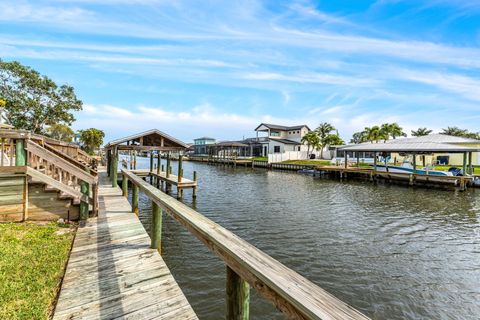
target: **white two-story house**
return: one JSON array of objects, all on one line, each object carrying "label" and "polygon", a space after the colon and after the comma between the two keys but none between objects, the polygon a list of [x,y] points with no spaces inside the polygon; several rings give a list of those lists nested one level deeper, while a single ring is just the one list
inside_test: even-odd
[{"label": "white two-story house", "polygon": [[[310,128],[306,125],[286,126],[262,123],[254,130],[257,132],[257,141],[262,144],[262,156],[266,156],[273,153],[282,153],[290,151],[307,151],[307,146],[301,143],[302,137],[310,131]],[[267,133],[266,137],[263,135],[259,137],[259,133]]]}]

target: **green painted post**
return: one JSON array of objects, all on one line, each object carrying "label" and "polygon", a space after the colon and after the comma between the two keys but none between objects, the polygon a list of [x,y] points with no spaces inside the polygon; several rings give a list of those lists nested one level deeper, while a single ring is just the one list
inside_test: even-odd
[{"label": "green painted post", "polygon": [[168,152],[167,155],[167,160],[166,169],[167,167],[166,177],[169,178],[170,174],[170,160],[171,162],[170,157],[170,152]]},{"label": "green painted post", "polygon": [[109,150],[107,150],[107,176],[110,177],[111,167],[111,151]]},{"label": "green painted post", "polygon": [[117,182],[118,176],[118,151],[114,150],[111,160],[112,162],[112,170],[111,174],[112,180],[112,187],[118,187],[118,180]]},{"label": "green painted post", "polygon": [[464,176],[467,172],[466,173],[467,161],[467,152],[464,152],[463,155],[463,174]]},{"label": "green painted post", "polygon": [[[89,211],[89,206],[88,202],[81,201],[80,204],[80,220],[83,221],[84,221],[88,219]],[[82,181],[80,184],[80,189],[81,193],[89,197],[89,184],[86,182]]]},{"label": "green painted post", "polygon": [[416,153],[413,153],[413,174],[416,174],[416,169],[417,171],[416,165],[417,167],[416,158]]},{"label": "green painted post", "polygon": [[[193,190],[192,194],[193,198],[197,198],[196,197],[197,186],[196,185],[193,188]],[[197,181],[197,173],[195,170],[193,173],[193,179],[196,184]]]},{"label": "green painted post", "polygon": [[160,254],[161,254],[161,245],[162,223],[162,210],[156,203],[152,201],[152,221],[151,242],[151,248],[153,249],[157,249]]},{"label": "green painted post", "polygon": [[26,159],[27,157],[25,147],[25,140],[21,139],[17,139],[16,142],[16,150],[15,155],[16,153],[15,165],[18,166],[25,166],[26,164]]},{"label": "green painted post", "polygon": [[229,267],[227,265],[226,289],[227,299],[227,314],[226,319],[231,320],[249,320],[249,308],[250,292],[250,288],[249,284],[245,281]]},{"label": "green painted post", "polygon": [[136,157],[137,153],[135,149],[133,152],[133,159],[134,157],[133,164],[133,169],[136,170],[137,159],[137,155]]},{"label": "green painted post", "polygon": [[181,182],[182,181],[183,171],[182,165],[183,165],[182,161],[183,156],[181,155],[179,155],[178,164],[178,182]]},{"label": "green painted post", "polygon": [[139,187],[135,184],[133,184],[132,193],[132,212],[134,212],[138,217],[139,213],[139,209],[138,207],[139,199]]},{"label": "green painted post", "polygon": [[469,162],[469,174],[473,175],[474,172],[473,171],[472,156],[473,152],[469,152],[468,154]]},{"label": "green painted post", "polygon": [[150,151],[150,172],[153,172],[153,151]]},{"label": "green painted post", "polygon": [[161,156],[159,150],[157,153],[157,174],[160,174],[161,162]]},{"label": "green painted post", "polygon": [[122,194],[124,197],[128,197],[128,179],[125,174],[123,174],[122,181]]}]

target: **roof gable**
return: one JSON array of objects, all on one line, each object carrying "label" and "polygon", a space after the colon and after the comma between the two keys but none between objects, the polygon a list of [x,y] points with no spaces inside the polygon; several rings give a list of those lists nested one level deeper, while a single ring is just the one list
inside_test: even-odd
[{"label": "roof gable", "polygon": [[180,148],[187,148],[187,145],[181,141],[157,129],[152,129],[147,131],[132,135],[122,138],[110,141],[105,147],[107,148],[118,145],[126,143],[128,141],[139,142],[142,138],[144,146],[161,146],[161,142],[163,138],[163,147]]}]

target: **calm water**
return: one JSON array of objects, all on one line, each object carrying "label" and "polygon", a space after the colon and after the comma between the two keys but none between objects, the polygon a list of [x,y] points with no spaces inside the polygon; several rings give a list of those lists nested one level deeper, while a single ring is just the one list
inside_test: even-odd
[{"label": "calm water", "polygon": [[[192,203],[190,191],[186,191],[184,201],[212,220],[222,225],[338,297],[375,319],[478,319],[480,314],[480,190],[463,193],[409,188],[389,185],[376,185],[360,182],[343,182],[309,177],[294,173],[245,168],[226,168],[186,162],[184,166],[185,176],[190,178],[194,169],[200,174],[197,202]],[[164,258],[188,299],[201,319],[223,319],[225,312],[225,268],[221,260],[211,253],[193,236],[174,220],[166,217],[163,231]],[[251,319],[283,319],[282,315],[252,290]],[[149,231],[150,202],[141,194],[141,219]],[[139,167],[148,167],[148,159],[139,159]]]}]

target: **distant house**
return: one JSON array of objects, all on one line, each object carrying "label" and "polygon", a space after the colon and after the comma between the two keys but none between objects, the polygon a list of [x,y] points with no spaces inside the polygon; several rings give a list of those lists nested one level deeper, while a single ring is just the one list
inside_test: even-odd
[{"label": "distant house", "polygon": [[264,139],[257,139],[262,145],[262,156],[266,156],[273,153],[282,153],[290,151],[307,151],[307,146],[302,144],[301,140],[304,135],[311,131],[307,125],[286,126],[280,125],[261,123],[255,130],[258,138],[258,132],[267,133],[267,137],[261,137]]},{"label": "distant house", "polygon": [[200,138],[194,139],[194,143],[193,146],[194,150],[194,155],[207,155],[209,154],[208,150],[208,146],[210,145],[214,145],[216,143],[216,139],[208,137],[202,137]]}]

